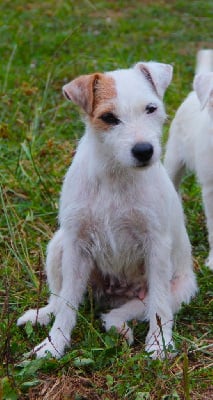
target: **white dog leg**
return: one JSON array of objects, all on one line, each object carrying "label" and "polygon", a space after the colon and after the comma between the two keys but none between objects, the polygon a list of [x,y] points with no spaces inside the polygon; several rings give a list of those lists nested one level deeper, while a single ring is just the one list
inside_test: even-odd
[{"label": "white dog leg", "polygon": [[62,278],[61,272],[62,252],[62,230],[60,230],[55,233],[48,246],[47,252],[46,269],[48,283],[51,294],[49,300],[48,305],[39,309],[31,309],[27,311],[18,319],[17,324],[19,326],[24,324],[29,321],[34,325],[38,323],[41,325],[46,325],[50,322],[51,314],[56,314],[57,303],[58,301],[58,296],[61,288]]},{"label": "white dog leg", "polygon": [[209,246],[210,248],[209,255],[207,259],[206,264],[212,271],[213,269],[213,182],[208,182],[208,185],[204,183],[202,193],[205,210],[206,219],[208,231]]},{"label": "white dog leg", "polygon": [[193,263],[191,253],[191,247],[187,233],[184,225],[179,219],[179,224],[176,223],[175,229],[176,233],[173,244],[172,252],[173,274],[171,281],[172,306],[173,313],[177,313],[183,303],[188,304],[197,291],[196,277],[193,270]]},{"label": "white dog leg", "polygon": [[166,349],[170,344],[173,348],[172,333],[173,317],[171,295],[170,272],[171,274],[170,253],[170,243],[165,236],[164,240],[161,236],[162,241],[155,237],[153,241],[154,248],[153,246],[149,257],[148,280],[149,294],[147,308],[147,318],[149,321],[149,331],[146,340],[146,351],[150,353],[152,358],[164,358]]},{"label": "white dog leg", "polygon": [[38,357],[45,357],[46,352],[50,352],[54,357],[59,358],[64,354],[65,347],[70,345],[70,334],[76,322],[76,312],[86,290],[87,284],[92,267],[89,263],[88,259],[82,257],[78,251],[76,242],[72,242],[68,231],[65,238],[64,236],[63,240],[62,272],[62,285],[58,300],[56,316],[53,326],[47,338],[40,344],[34,350]]},{"label": "white dog leg", "polygon": [[164,162],[164,165],[167,171],[169,176],[173,183],[177,191],[178,191],[181,181],[183,174],[184,176],[185,169],[185,165],[184,161],[181,156],[181,152],[179,149],[179,144],[176,138],[177,135],[175,126],[171,126],[170,135],[167,144]]},{"label": "white dog leg", "polygon": [[115,327],[120,334],[125,337],[129,344],[133,343],[134,337],[133,339],[133,334],[132,329],[128,326],[126,322],[132,320],[132,319],[143,320],[145,319],[146,301],[148,300],[132,299],[120,307],[116,308],[105,314],[102,314],[101,318],[103,320],[106,331],[109,331],[111,327]]}]

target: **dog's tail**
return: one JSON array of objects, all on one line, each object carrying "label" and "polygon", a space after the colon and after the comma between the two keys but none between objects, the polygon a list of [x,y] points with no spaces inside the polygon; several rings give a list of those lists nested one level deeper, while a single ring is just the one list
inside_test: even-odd
[{"label": "dog's tail", "polygon": [[199,50],[197,54],[196,69],[196,74],[200,74],[207,73],[213,71],[213,49],[201,49],[203,50]]}]

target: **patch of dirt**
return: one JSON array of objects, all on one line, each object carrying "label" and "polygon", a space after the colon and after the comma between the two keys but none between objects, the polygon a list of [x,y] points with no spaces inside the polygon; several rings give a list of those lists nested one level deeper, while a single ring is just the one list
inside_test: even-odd
[{"label": "patch of dirt", "polygon": [[99,376],[94,374],[90,377],[85,377],[80,375],[76,375],[70,376],[65,375],[58,377],[53,376],[48,378],[44,377],[44,380],[41,379],[41,384],[31,389],[28,395],[28,400],[102,400],[106,399],[106,392],[107,394],[107,399],[112,400],[118,400],[117,394],[113,395],[107,392],[107,387],[105,378]]},{"label": "patch of dirt", "polygon": [[213,400],[213,386],[211,386],[202,393],[192,393],[190,398],[192,399],[190,400]]}]

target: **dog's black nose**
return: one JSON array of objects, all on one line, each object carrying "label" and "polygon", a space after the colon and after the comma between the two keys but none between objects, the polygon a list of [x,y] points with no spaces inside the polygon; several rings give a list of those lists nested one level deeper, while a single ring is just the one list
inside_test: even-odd
[{"label": "dog's black nose", "polygon": [[142,162],[146,162],[150,160],[153,154],[154,149],[153,148],[152,144],[151,144],[147,142],[139,142],[141,143],[136,143],[132,150],[131,150],[134,157],[135,158],[139,161]]}]

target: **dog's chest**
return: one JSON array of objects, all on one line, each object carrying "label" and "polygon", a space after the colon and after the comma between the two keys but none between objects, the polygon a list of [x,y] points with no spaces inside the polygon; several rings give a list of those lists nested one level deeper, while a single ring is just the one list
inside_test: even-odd
[{"label": "dog's chest", "polygon": [[87,256],[91,257],[96,266],[104,273],[112,274],[116,276],[120,276],[124,275],[128,280],[128,276],[135,275],[137,269],[141,269],[144,263],[145,252],[147,247],[148,233],[148,228],[146,218],[139,210],[132,209],[123,211],[113,210],[109,210],[105,213],[91,213],[79,221],[78,238],[78,243],[83,251]]}]

